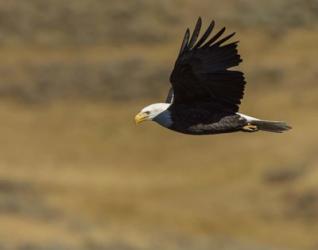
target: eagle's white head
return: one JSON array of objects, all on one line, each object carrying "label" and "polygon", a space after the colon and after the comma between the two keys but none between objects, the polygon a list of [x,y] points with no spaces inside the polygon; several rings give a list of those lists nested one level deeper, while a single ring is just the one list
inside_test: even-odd
[{"label": "eagle's white head", "polygon": [[144,121],[154,121],[165,127],[168,127],[172,125],[171,114],[169,110],[168,109],[171,104],[169,103],[156,103],[145,107],[135,116],[135,120],[136,124],[140,123]]}]

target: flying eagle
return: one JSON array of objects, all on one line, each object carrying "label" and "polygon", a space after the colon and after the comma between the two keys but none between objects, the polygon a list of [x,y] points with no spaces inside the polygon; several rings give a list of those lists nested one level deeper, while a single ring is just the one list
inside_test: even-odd
[{"label": "flying eagle", "polygon": [[233,67],[239,65],[242,60],[237,50],[238,41],[226,44],[223,44],[235,35],[235,32],[222,38],[225,28],[223,28],[211,37],[215,24],[213,20],[199,40],[202,21],[200,17],[197,22],[191,37],[189,29],[186,30],[179,54],[170,77],[171,87],[165,103],[158,103],[152,104],[142,109],[135,117],[136,123],[152,120],[169,129],[186,134],[197,135],[216,134],[240,131],[251,132],[255,132],[260,130],[279,133],[291,129],[285,122],[275,121],[268,121],[259,119],[239,113],[239,106],[243,97],[245,85],[246,84],[243,73],[239,71],[230,69]]}]

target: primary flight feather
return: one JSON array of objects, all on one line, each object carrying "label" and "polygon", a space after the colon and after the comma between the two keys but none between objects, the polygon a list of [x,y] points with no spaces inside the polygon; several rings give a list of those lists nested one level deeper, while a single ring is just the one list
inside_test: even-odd
[{"label": "primary flight feather", "polygon": [[199,40],[199,35],[201,30],[202,22],[201,18],[199,18],[191,36],[189,28],[186,30],[179,53],[173,70],[170,77],[171,86],[165,103],[160,103],[152,104],[142,109],[135,117],[136,123],[149,120],[154,121],[163,126],[169,129],[186,134],[200,135],[224,133],[240,131],[253,132],[260,130],[280,133],[292,128],[284,122],[268,121],[259,119],[239,113],[239,106],[244,95],[245,81],[243,73],[232,68],[239,65],[242,60],[237,50],[238,41],[225,43],[236,34],[235,33],[222,37],[226,29],[223,28],[213,36],[212,34],[215,24],[213,20]]}]

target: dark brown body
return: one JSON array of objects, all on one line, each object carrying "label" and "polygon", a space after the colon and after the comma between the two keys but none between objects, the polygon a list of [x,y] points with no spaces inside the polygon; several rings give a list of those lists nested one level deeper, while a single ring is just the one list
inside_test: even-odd
[{"label": "dark brown body", "polygon": [[199,135],[226,133],[240,131],[247,123],[246,119],[243,118],[239,115],[226,110],[220,111],[220,107],[216,107],[209,104],[204,105],[200,104],[200,107],[183,105],[172,105],[169,109],[173,123],[173,125],[169,127],[169,129],[186,134]]}]

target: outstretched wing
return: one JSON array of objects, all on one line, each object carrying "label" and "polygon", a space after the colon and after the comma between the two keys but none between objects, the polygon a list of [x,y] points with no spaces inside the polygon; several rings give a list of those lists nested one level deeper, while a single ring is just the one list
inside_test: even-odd
[{"label": "outstretched wing", "polygon": [[226,28],[222,29],[209,39],[210,35],[214,28],[215,24],[213,20],[205,32],[199,40],[198,39],[202,24],[201,17],[197,22],[191,38],[189,29],[186,31],[179,54],[172,73],[170,79],[173,89],[174,97],[173,104],[191,104],[211,102],[227,110],[237,112],[244,93],[245,80],[242,72],[231,70],[229,69],[236,66],[242,61],[237,50],[237,42],[233,42],[225,45],[223,44],[232,37],[235,33],[229,35],[221,38]]}]

